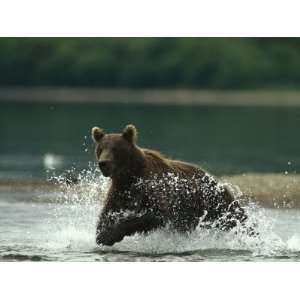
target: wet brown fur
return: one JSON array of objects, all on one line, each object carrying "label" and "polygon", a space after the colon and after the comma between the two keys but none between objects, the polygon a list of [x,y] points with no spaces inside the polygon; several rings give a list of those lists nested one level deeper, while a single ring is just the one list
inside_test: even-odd
[{"label": "wet brown fur", "polygon": [[177,174],[177,173],[185,176],[191,176],[196,173],[195,172],[199,170],[199,167],[193,165],[188,163],[177,160],[172,160],[165,157],[159,152],[154,150],[146,149],[141,149],[144,155],[146,165],[145,166],[145,174],[143,175],[149,175],[146,173],[155,173],[159,174],[162,173],[169,172]]},{"label": "wet brown fur", "polygon": [[[105,134],[103,130],[97,127],[92,128],[92,137],[96,145],[96,156],[99,163],[106,161],[109,165],[107,176],[111,177],[112,183],[108,193],[105,205],[99,217],[97,228],[96,240],[98,244],[111,245],[122,240],[124,236],[133,234],[136,232],[146,232],[165,225],[168,220],[174,223],[176,228],[180,231],[188,231],[194,229],[198,223],[205,209],[205,200],[201,194],[195,196],[186,201],[186,196],[180,197],[180,193],[185,191],[179,191],[178,214],[175,216],[169,203],[161,194],[155,195],[155,190],[149,193],[136,187],[136,183],[141,179],[145,180],[153,175],[159,177],[167,173],[171,173],[182,178],[190,179],[196,176],[200,179],[205,176],[205,172],[197,166],[181,161],[168,159],[159,152],[154,150],[140,148],[136,145],[137,135],[137,131],[133,125],[127,125],[121,134]],[[211,211],[209,215],[212,219],[216,218],[221,215],[221,210],[226,209],[234,200],[231,194],[225,188],[223,198],[225,204],[220,205],[219,211]],[[135,213],[129,217],[122,217],[122,211],[129,210]],[[242,215],[244,211],[238,206]]]}]

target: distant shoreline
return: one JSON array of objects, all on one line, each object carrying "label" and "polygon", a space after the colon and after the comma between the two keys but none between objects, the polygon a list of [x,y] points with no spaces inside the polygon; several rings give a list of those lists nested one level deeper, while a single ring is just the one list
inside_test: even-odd
[{"label": "distant shoreline", "polygon": [[34,87],[10,87],[8,88],[0,88],[0,102],[12,102],[67,103],[105,103],[128,104],[145,104],[162,105],[166,104],[187,105],[209,105],[232,106],[253,106],[296,107],[300,106],[300,91],[265,90],[241,91],[226,91],[179,89],[109,89],[87,88],[78,88]]}]

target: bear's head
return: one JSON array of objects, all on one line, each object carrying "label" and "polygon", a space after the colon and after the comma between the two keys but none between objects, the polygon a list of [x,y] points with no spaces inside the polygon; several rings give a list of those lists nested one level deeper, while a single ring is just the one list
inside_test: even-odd
[{"label": "bear's head", "polygon": [[133,172],[133,169],[135,169],[137,164],[141,158],[141,153],[140,149],[136,146],[137,135],[137,131],[134,125],[127,125],[124,129],[122,133],[118,133],[106,134],[103,129],[97,127],[93,127],[91,132],[92,134],[92,138],[96,145],[96,156],[100,170],[101,170],[104,176],[113,178],[128,175]]}]

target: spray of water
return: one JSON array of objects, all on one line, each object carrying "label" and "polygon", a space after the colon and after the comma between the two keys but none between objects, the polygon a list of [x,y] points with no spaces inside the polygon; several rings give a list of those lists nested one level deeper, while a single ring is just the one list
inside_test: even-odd
[{"label": "spray of water", "polygon": [[[253,256],[275,256],[287,251],[300,251],[300,237],[293,236],[284,242],[273,229],[274,220],[261,208],[250,202],[245,208],[248,215],[247,222],[249,226],[255,225],[258,236],[250,236],[245,233],[244,227],[238,226],[227,233],[214,228],[208,229],[198,227],[195,231],[187,235],[180,234],[166,228],[156,230],[147,234],[136,234],[125,238],[111,247],[98,247],[95,242],[95,229],[98,216],[102,208],[111,181],[103,176],[93,164],[89,169],[80,172],[76,179],[76,185],[66,181],[66,174],[59,176],[53,175],[50,180],[55,180],[60,187],[60,192],[56,195],[59,204],[50,204],[52,213],[47,225],[50,231],[46,246],[53,249],[60,248],[87,251],[97,250],[106,251],[128,251],[138,253],[160,254],[165,253],[177,253],[209,249],[245,250],[251,252]],[[227,185],[237,198],[242,198],[244,194],[235,186]],[[74,169],[68,172],[71,177],[77,173]]]},{"label": "spray of water", "polygon": [[59,192],[55,192],[55,203],[49,203],[49,210],[53,216],[47,220],[47,227],[50,228],[49,237],[47,242],[49,248],[80,248],[84,249],[95,246],[95,232],[97,217],[103,206],[103,202],[109,186],[109,180],[101,175],[97,169],[92,164],[89,168],[78,173],[75,168],[68,171],[63,174],[59,175],[52,174],[48,180],[55,182],[59,187]]}]

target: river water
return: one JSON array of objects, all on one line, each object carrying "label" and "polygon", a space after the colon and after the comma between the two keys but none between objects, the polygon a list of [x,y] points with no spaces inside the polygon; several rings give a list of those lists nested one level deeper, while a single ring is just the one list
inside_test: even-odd
[{"label": "river water", "polygon": [[[95,242],[95,225],[109,184],[94,167],[93,146],[88,135],[91,126],[98,125],[110,131],[119,131],[128,123],[134,123],[139,129],[141,146],[159,149],[171,157],[197,163],[217,175],[233,175],[242,176],[246,173],[296,174],[300,168],[300,140],[296,138],[300,122],[300,110],[292,108],[212,107],[132,105],[87,104],[15,103],[2,102],[0,113],[0,184],[0,261],[7,261],[222,261],[300,261],[300,211],[296,209],[268,209],[254,205],[247,206],[249,219],[257,224],[259,237],[248,237],[238,231],[225,233],[212,230],[198,229],[186,237],[165,229],[157,230],[147,235],[139,234],[129,237],[111,247],[98,247]],[[19,187],[28,180],[45,179],[71,170],[75,176],[81,175],[81,184],[60,189],[48,189],[38,185],[30,188]]]},{"label": "river water", "polygon": [[[272,261],[300,261],[300,209],[266,209],[257,207],[253,205],[248,207],[248,213],[251,221],[257,224],[258,237],[250,237],[238,231],[226,233],[211,229],[198,229],[188,236],[184,236],[166,229],[157,230],[149,234],[139,234],[129,237],[111,247],[98,247],[95,242],[95,228],[98,214],[102,207],[102,201],[108,185],[100,175],[98,180],[94,178],[90,181],[85,180],[84,185],[67,188],[59,191],[43,193],[42,191],[28,192],[0,192],[0,260],[17,261],[29,260],[34,261],[263,261],[267,260]],[[103,194],[98,192],[101,185]]]}]

